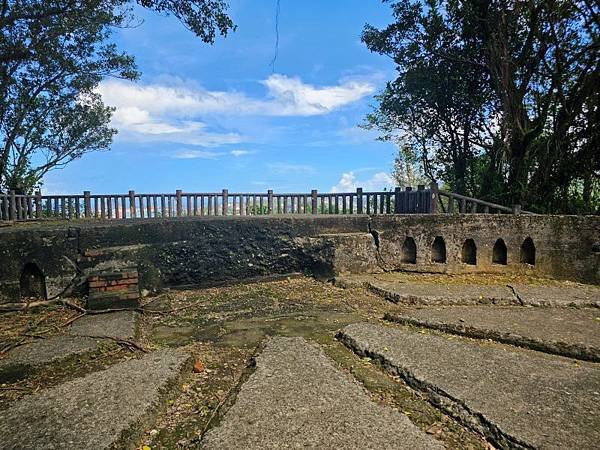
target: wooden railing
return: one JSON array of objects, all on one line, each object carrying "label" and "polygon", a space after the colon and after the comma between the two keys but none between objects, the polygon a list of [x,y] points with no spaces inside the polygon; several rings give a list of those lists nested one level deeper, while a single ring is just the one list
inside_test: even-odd
[{"label": "wooden railing", "polygon": [[[397,188],[392,191],[364,192],[361,187],[350,193],[318,193],[316,189],[309,193],[292,193],[278,194],[270,190],[265,193],[232,193],[225,189],[220,192],[208,193],[185,193],[178,189],[175,194],[140,194],[130,191],[126,194],[114,194],[92,195],[88,190],[81,195],[42,195],[39,191],[32,195],[23,195],[12,193],[0,193],[0,221],[20,221],[50,219],[117,219],[231,215],[240,216],[283,214],[426,214],[443,212],[480,213],[496,212],[519,213],[520,209],[510,208],[439,190],[434,183],[427,190],[422,184],[416,189],[408,188]],[[458,201],[458,210],[454,207]]]}]

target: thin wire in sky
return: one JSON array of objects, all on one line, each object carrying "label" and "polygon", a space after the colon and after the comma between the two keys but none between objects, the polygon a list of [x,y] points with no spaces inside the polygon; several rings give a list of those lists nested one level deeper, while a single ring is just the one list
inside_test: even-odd
[{"label": "thin wire in sky", "polygon": [[279,38],[279,26],[280,4],[280,0],[276,0],[275,24],[276,41],[275,42],[275,50],[273,58],[270,64],[270,65],[272,69],[272,73],[275,73],[275,64],[278,56]]}]

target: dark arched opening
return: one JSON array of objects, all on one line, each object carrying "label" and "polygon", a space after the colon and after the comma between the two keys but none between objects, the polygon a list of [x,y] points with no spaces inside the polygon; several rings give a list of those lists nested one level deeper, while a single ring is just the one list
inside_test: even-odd
[{"label": "dark arched opening", "polygon": [[500,237],[495,243],[493,248],[492,257],[492,263],[496,264],[507,265],[507,248],[505,242]]},{"label": "dark arched opening", "polygon": [[402,249],[402,256],[401,262],[403,263],[416,264],[416,257],[417,253],[416,244],[412,237],[407,237],[404,242]]},{"label": "dark arched opening", "polygon": [[475,243],[473,239],[467,239],[464,243],[462,249],[462,262],[466,264],[472,265],[476,265],[477,261],[477,249]]},{"label": "dark arched opening", "polygon": [[44,274],[36,264],[32,263],[27,263],[23,268],[20,278],[20,293],[21,299],[46,299],[46,287]]},{"label": "dark arched opening", "polygon": [[536,254],[535,246],[532,239],[528,236],[523,242],[521,246],[520,253],[520,262],[526,264],[535,265],[535,252]]},{"label": "dark arched opening", "polygon": [[444,239],[440,236],[437,236],[434,240],[432,247],[432,253],[431,258],[433,263],[446,263],[446,247]]}]

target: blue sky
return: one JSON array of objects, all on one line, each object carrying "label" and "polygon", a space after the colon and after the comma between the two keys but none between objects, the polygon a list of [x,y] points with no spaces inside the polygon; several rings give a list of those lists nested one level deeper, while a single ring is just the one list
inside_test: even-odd
[{"label": "blue sky", "polygon": [[110,151],[89,154],[63,169],[49,174],[42,189],[46,193],[75,193],[87,189],[97,193],[118,193],[133,189],[138,192],[215,191],[227,188],[231,191],[260,192],[272,189],[278,192],[306,192],[313,188],[323,191],[343,191],[362,186],[367,189],[380,189],[393,184],[389,176],[395,152],[394,144],[375,141],[376,134],[357,128],[374,102],[373,97],[394,75],[394,65],[388,58],[370,53],[359,40],[365,22],[381,27],[391,21],[389,7],[378,0],[281,0],[279,50],[274,69],[270,64],[275,52],[275,0],[230,0],[231,15],[238,27],[236,32],[210,46],[204,44],[175,19],[141,11],[143,22],[139,27],[120,30],[113,36],[120,48],[135,56],[142,76],[137,83],[106,79],[99,88],[106,103],[117,108],[112,123],[119,131]]}]

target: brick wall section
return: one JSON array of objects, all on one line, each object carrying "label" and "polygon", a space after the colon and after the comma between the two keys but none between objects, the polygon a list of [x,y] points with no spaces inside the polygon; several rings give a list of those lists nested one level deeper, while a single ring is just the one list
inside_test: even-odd
[{"label": "brick wall section", "polygon": [[129,269],[125,271],[96,273],[88,276],[88,307],[92,309],[125,308],[137,307],[139,304],[139,277],[137,269]]}]

